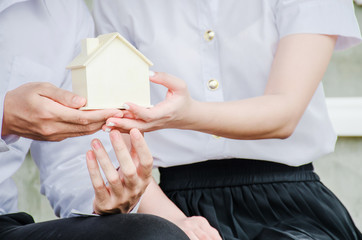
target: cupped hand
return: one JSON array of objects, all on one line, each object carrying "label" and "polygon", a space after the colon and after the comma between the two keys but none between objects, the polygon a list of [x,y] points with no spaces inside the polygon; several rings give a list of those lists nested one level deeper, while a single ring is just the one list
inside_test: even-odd
[{"label": "cupped hand", "polygon": [[216,229],[212,227],[204,217],[198,216],[193,216],[191,217],[187,217],[174,222],[178,227],[182,229],[191,240],[220,240],[222,239],[220,235]]},{"label": "cupped hand", "polygon": [[104,125],[107,119],[115,115],[122,116],[122,111],[114,109],[90,111],[82,111],[77,109],[85,105],[86,99],[78,96],[71,92],[59,88],[49,83],[40,82],[38,83],[34,82],[25,84],[11,91],[7,92],[4,102],[4,114],[1,136],[12,134],[37,140],[59,141],[69,137],[72,137],[91,134],[101,129],[102,125]]},{"label": "cupped hand", "polygon": [[122,132],[128,132],[131,128],[136,128],[143,132],[147,132],[165,128],[185,128],[192,123],[192,113],[191,113],[196,102],[190,96],[186,83],[180,79],[165,73],[157,73],[150,77],[150,81],[164,86],[168,89],[165,100],[151,108],[145,108],[132,103],[126,103],[130,107],[124,113],[123,119],[121,116],[108,118],[106,125],[102,127],[103,130],[108,131],[115,128]]},{"label": "cupped hand", "polygon": [[[129,151],[120,132],[116,130],[110,131],[110,138],[117,158],[120,166],[117,171],[113,165],[106,151],[100,141],[97,139],[92,140],[92,150],[87,153],[87,165],[95,193],[95,198],[93,206],[95,214],[129,213],[136,205],[152,179],[152,172],[153,158],[140,131],[134,128],[130,132],[130,138],[132,147]],[[107,184],[104,182],[99,168],[98,163],[99,163],[108,182]]]}]

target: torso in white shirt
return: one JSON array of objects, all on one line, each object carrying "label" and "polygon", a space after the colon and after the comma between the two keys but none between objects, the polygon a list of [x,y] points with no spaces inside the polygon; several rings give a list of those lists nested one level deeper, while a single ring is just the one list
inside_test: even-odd
[{"label": "torso in white shirt", "polygon": [[[49,82],[59,87],[70,88],[71,84],[70,74],[64,67],[77,55],[81,39],[94,35],[94,25],[87,8],[82,0],[58,0],[54,1],[32,0],[7,0],[0,3],[0,87],[0,112],[3,116],[3,97],[6,92],[28,82]],[[33,141],[21,137],[17,142],[4,146],[5,142],[1,143],[3,150],[10,149],[0,153],[0,214],[17,211],[16,188],[10,177],[19,169],[30,147],[38,149],[37,154],[41,154],[41,142]],[[66,154],[78,146],[63,144],[64,151],[59,151],[61,143],[48,144],[46,148],[55,155],[48,154],[36,159],[39,162],[43,161],[40,168],[53,164],[58,161],[63,162],[72,158]],[[85,153],[88,148],[89,139],[86,146],[78,147],[80,153]],[[60,176],[54,175],[54,182],[60,179]],[[66,196],[64,188],[57,190]],[[80,173],[80,168],[73,170]],[[85,162],[81,162],[81,166],[85,166]],[[70,205],[68,200],[64,205]],[[82,178],[73,174],[75,178]],[[89,185],[84,185],[84,190]],[[85,179],[89,181],[89,175]]]},{"label": "torso in white shirt", "polygon": [[[94,11],[97,33],[103,33],[117,31],[121,33],[155,64],[152,70],[167,72],[186,81],[192,97],[197,100],[212,102],[229,101],[261,96],[267,83],[272,61],[280,38],[286,35],[296,33],[320,33],[340,35],[337,44],[338,49],[358,42],[359,35],[358,26],[354,17],[352,3],[334,0],[330,2],[322,0],[309,1],[261,0],[244,1],[234,0],[225,1],[213,0],[182,0],[166,1],[162,0],[146,1],[121,0],[104,2],[96,0]],[[320,85],[292,136],[284,140],[277,139],[259,140],[237,140],[222,138],[200,132],[171,129],[161,130],[146,134],[147,141],[154,156],[154,165],[164,167],[190,163],[212,159],[241,158],[267,160],[292,165],[306,164],[321,156],[333,151],[336,137],[327,113],[322,85]],[[165,98],[166,88],[152,84],[151,89],[152,103],[156,104]],[[330,18],[331,14],[338,14],[337,23],[319,21],[322,17]],[[213,79],[218,82],[218,89],[211,90],[207,84]],[[207,31],[214,31],[215,37],[211,40],[207,38]],[[328,11],[320,13],[319,7],[326,7]],[[308,23],[312,21],[313,25],[304,26],[303,21]]]}]

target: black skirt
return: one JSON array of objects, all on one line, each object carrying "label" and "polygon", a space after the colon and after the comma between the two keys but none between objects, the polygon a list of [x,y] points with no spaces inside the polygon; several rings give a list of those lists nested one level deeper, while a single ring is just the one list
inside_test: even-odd
[{"label": "black skirt", "polygon": [[362,240],[362,235],[353,222],[348,212],[336,196],[319,181],[319,177],[314,173],[312,163],[299,167],[292,167],[281,164],[262,161],[239,159],[229,159],[227,160],[215,160],[181,166],[165,168],[160,168],[161,179],[160,186],[169,198],[188,216],[204,216],[212,226],[219,230],[221,236],[226,240],[239,239],[253,239],[257,240],[272,239],[282,240],[286,239],[345,240]]}]

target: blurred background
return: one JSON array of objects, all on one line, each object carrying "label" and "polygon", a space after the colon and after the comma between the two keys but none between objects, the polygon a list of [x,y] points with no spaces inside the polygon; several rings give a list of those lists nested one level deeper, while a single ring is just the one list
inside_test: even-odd
[{"label": "blurred background", "polygon": [[[337,133],[339,135],[336,147],[335,152],[318,160],[313,164],[323,183],[335,193],[350,212],[358,228],[362,231],[362,192],[358,183],[362,181],[362,74],[362,44],[349,50],[334,53],[333,57],[323,81],[330,114]],[[23,165],[13,177],[18,187],[19,193],[19,209],[31,214],[37,222],[56,218],[46,198],[39,194],[40,184],[38,171],[35,165],[29,156],[28,156]],[[362,1],[356,0],[355,10],[360,26],[362,26],[362,6],[357,5],[358,2],[362,3]],[[91,0],[85,0],[88,6],[91,6]],[[158,179],[158,173],[155,169],[154,176]]]}]

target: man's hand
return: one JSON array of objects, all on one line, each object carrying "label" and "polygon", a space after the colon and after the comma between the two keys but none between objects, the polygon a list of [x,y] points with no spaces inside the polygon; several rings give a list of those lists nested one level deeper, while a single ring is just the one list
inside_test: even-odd
[{"label": "man's hand", "polygon": [[[110,131],[110,138],[120,166],[117,172],[113,165],[100,141],[97,139],[92,140],[92,150],[87,153],[87,164],[94,190],[95,190],[94,211],[97,214],[129,213],[136,205],[152,179],[152,171],[153,159],[151,154],[141,133],[136,129],[130,130],[130,138],[132,146],[130,153],[120,132],[116,130]],[[108,182],[108,185],[104,183],[98,164],[98,161]]]},{"label": "man's hand", "polygon": [[86,99],[80,97],[68,91],[56,87],[49,83],[34,83],[25,84],[7,93],[4,102],[4,112],[2,130],[2,136],[12,134],[37,140],[59,141],[69,137],[91,134],[101,129],[107,118],[114,116],[116,114],[122,115],[121,111],[115,109],[111,110],[81,111],[77,109],[85,105]]}]

